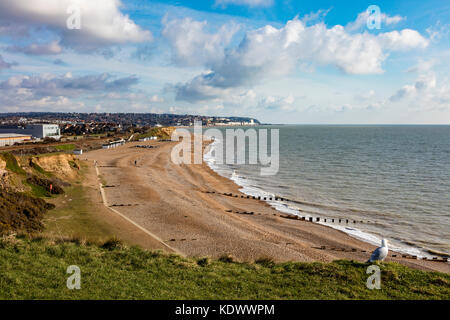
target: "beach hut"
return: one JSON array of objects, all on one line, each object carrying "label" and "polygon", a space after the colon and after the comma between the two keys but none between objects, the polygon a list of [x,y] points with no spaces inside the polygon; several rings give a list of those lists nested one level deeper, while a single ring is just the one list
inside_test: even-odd
[{"label": "beach hut", "polygon": [[125,144],[125,140],[124,139],[120,139],[120,140],[113,141],[109,143],[105,144],[102,145],[102,148],[104,149],[108,149],[117,148],[115,147],[121,146]]}]

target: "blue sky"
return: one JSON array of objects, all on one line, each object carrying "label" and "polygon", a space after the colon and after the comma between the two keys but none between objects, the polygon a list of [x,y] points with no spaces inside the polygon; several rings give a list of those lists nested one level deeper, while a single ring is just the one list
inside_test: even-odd
[{"label": "blue sky", "polygon": [[[0,0],[0,112],[44,111],[121,112],[146,112],[254,117],[264,122],[287,123],[450,123],[450,20],[450,3],[443,1],[349,1],[239,0],[170,1],[66,0]],[[366,22],[373,17],[366,10],[372,4],[380,9],[380,29],[369,29]],[[80,13],[80,28],[68,29],[66,20],[76,17],[77,8]]]}]

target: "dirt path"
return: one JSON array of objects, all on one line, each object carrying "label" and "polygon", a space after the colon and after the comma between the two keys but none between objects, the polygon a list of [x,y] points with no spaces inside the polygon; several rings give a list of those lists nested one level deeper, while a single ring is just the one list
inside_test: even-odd
[{"label": "dirt path", "polygon": [[[91,234],[94,232],[89,231],[89,238],[92,237],[93,239],[102,238],[106,235],[110,237],[116,237],[131,245],[137,245],[149,249],[159,249],[171,253],[176,252],[146,232],[115,213],[113,208],[109,208],[105,206],[102,197],[101,190],[95,168],[93,162],[86,162],[87,167],[84,175],[82,184],[83,188],[82,196],[86,203],[86,208],[82,208],[88,210],[89,217],[86,217],[90,223],[95,223],[97,227],[101,229],[98,236]],[[70,229],[70,223],[66,229]]]}]

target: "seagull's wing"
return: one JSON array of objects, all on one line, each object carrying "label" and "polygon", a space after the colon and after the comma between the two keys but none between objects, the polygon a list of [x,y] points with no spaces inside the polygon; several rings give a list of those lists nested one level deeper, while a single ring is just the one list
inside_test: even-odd
[{"label": "seagull's wing", "polygon": [[369,260],[371,262],[375,261],[380,260],[381,248],[382,247],[377,247],[379,248],[375,249],[371,256]]},{"label": "seagull's wing", "polygon": [[379,248],[375,249],[371,256],[369,260],[370,262],[377,261],[382,261],[386,258],[388,253],[388,249],[385,247],[377,247]]}]

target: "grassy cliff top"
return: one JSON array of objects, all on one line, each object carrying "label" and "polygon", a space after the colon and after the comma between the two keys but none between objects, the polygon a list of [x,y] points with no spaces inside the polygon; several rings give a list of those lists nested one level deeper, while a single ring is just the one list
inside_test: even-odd
[{"label": "grassy cliff top", "polygon": [[[252,263],[236,263],[227,259],[211,260],[207,258],[194,259],[143,250],[136,247],[124,247],[120,242],[112,240],[102,244],[84,244],[79,241],[63,241],[51,242],[41,238],[33,239],[11,237],[3,239],[0,244],[0,299],[448,299],[450,295],[450,275],[438,273],[414,270],[395,263],[381,263],[381,290],[369,290],[366,286],[367,275],[366,270],[368,265],[350,261],[336,261],[332,263],[289,263],[275,264],[268,260]],[[77,265],[81,271],[81,290],[67,290],[66,282],[69,275],[66,271],[69,265]]]}]

